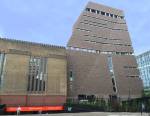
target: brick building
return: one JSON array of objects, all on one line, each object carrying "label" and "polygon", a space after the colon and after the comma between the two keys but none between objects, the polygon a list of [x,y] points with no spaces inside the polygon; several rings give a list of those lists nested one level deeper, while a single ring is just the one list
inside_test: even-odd
[{"label": "brick building", "polygon": [[83,99],[88,96],[95,96],[99,98],[108,98],[112,96],[120,97],[124,99],[141,97],[141,94],[143,87],[141,79],[139,77],[139,73],[135,57],[123,11],[91,2],[89,2],[84,10],[79,17],[77,21],[74,25],[72,35],[67,45],[67,51],[65,47],[22,41],[0,38],[0,104],[7,104],[7,106],[62,106],[66,101],[66,97],[73,98],[79,98]]},{"label": "brick building", "polygon": [[89,2],[86,7],[83,11],[74,25],[72,35],[67,45],[68,74],[69,77],[68,82],[68,96],[75,98],[81,96],[85,97],[89,95],[93,95],[102,98],[109,98],[109,96],[115,96],[120,97],[126,99],[130,97],[133,98],[140,97],[142,89],[142,82],[139,76],[139,72],[137,68],[137,65],[127,26],[124,15],[123,11],[91,2]]},{"label": "brick building", "polygon": [[0,104],[7,104],[7,106],[15,106],[19,105],[24,106],[45,106],[50,105],[54,106],[59,105],[63,105],[66,101],[66,93],[67,95],[66,87],[67,89],[66,82],[67,82],[66,77],[66,72],[67,72],[66,68],[67,64],[66,57],[66,51],[64,47],[43,44],[14,40],[0,38]]}]

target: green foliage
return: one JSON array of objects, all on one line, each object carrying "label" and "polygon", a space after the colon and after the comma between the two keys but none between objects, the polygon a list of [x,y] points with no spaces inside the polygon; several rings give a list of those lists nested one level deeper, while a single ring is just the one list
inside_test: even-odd
[{"label": "green foliage", "polygon": [[146,97],[150,97],[150,88],[145,88],[143,92],[143,96]]}]

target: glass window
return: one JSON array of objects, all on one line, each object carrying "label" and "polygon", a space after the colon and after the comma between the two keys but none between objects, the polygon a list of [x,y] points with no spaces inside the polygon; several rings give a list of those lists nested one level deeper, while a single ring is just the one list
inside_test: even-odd
[{"label": "glass window", "polygon": [[109,13],[106,13],[106,16],[109,16]]},{"label": "glass window", "polygon": [[97,14],[99,14],[101,12],[97,10]]},{"label": "glass window", "polygon": [[113,16],[116,18],[118,18],[118,16],[116,15]]},{"label": "glass window", "polygon": [[112,63],[112,57],[110,55],[108,58],[108,64],[110,72],[112,72],[113,68]]},{"label": "glass window", "polygon": [[41,92],[45,91],[45,82],[47,78],[47,60],[46,58],[32,57],[31,56],[29,63],[29,71],[28,82],[28,86],[27,90],[30,92],[37,92],[41,91]]},{"label": "glass window", "polygon": [[86,11],[90,12],[90,8],[86,8]]},{"label": "glass window", "polygon": [[113,18],[114,15],[112,14],[109,15]]},{"label": "glass window", "polygon": [[70,70],[69,75],[69,81],[73,81],[73,72],[74,71]]},{"label": "glass window", "polygon": [[92,14],[93,13],[96,13],[96,10],[95,9],[91,9]]},{"label": "glass window", "polygon": [[124,16],[120,16],[121,19],[124,19]]},{"label": "glass window", "polygon": [[113,77],[112,80],[113,85],[115,85],[115,82]]},{"label": "glass window", "polygon": [[101,11],[101,15],[105,15],[105,12]]},{"label": "glass window", "polygon": [[116,92],[116,87],[114,85],[113,88],[114,92]]},{"label": "glass window", "polygon": [[70,76],[68,77],[73,77],[72,71],[70,71]]},{"label": "glass window", "polygon": [[3,79],[4,66],[4,61],[5,63],[4,59],[5,61],[5,54],[4,53],[0,53],[0,87],[2,87]]},{"label": "glass window", "polygon": [[108,62],[108,65],[111,79],[112,79],[113,88],[114,92],[118,93],[117,92],[117,89],[115,77],[113,67],[112,56],[108,56],[108,60],[107,58]]}]

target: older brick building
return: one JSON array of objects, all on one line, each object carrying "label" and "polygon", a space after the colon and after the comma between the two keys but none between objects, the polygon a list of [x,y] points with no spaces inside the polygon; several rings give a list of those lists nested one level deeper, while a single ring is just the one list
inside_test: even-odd
[{"label": "older brick building", "polygon": [[17,105],[24,106],[63,106],[63,105],[66,101],[67,87],[66,82],[67,84],[66,76],[67,72],[66,68],[67,64],[66,57],[66,51],[64,47],[43,44],[14,40],[0,38],[0,104],[7,104],[7,106],[19,106]]},{"label": "older brick building", "polygon": [[85,97],[89,95],[94,95],[101,98],[109,98],[109,96],[115,96],[120,97],[126,99],[130,97],[133,98],[140,97],[142,89],[142,82],[139,76],[139,72],[137,68],[137,64],[135,58],[128,30],[123,11],[91,2],[89,2],[84,10],[79,17],[77,21],[74,25],[72,35],[67,45],[68,75],[69,79],[68,80],[68,95],[74,98],[81,97]]}]

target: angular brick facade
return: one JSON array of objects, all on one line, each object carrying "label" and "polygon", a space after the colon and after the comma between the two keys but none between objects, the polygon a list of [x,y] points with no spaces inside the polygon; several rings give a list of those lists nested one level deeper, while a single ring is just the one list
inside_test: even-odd
[{"label": "angular brick facade", "polygon": [[80,95],[94,95],[101,98],[109,98],[110,95],[114,95],[120,97],[124,99],[141,97],[142,88],[143,88],[141,79],[139,77],[139,72],[137,68],[137,64],[134,56],[134,52],[132,46],[128,30],[123,11],[98,4],[91,2],[89,2],[84,10],[81,14],[78,19],[74,25],[72,35],[67,45],[68,74],[68,95],[71,97],[76,98]]}]

